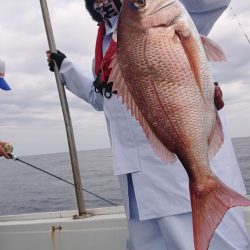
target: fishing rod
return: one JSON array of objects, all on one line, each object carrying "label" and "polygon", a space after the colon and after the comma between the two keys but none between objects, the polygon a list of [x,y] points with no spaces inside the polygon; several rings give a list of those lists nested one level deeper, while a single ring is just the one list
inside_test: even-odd
[{"label": "fishing rod", "polygon": [[[34,165],[22,160],[18,157],[12,154],[8,153],[9,157],[13,160],[16,161],[18,161],[35,169],[53,177],[66,183],[70,185],[75,187],[76,186],[72,183],[64,179],[49,172],[38,167],[34,166]],[[119,205],[108,200],[90,191],[83,188],[81,188],[81,190],[86,192],[87,193],[100,199],[114,206],[119,206]]]},{"label": "fishing rod", "polygon": [[244,28],[238,17],[238,16],[231,6],[230,5],[230,9],[232,13],[232,14],[235,18],[238,24],[238,25],[240,28],[243,34],[247,40],[250,45],[250,40],[247,34],[246,33]]}]

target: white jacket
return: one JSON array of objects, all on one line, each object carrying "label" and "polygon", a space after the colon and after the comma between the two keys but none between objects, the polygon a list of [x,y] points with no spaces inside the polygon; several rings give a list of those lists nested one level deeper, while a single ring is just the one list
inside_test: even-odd
[{"label": "white jacket", "polygon": [[[133,173],[132,177],[133,181],[140,219],[148,219],[176,214],[183,213],[191,211],[188,186],[188,178],[186,172],[179,161],[173,164],[167,164],[163,162],[154,153],[142,129],[134,118],[130,114],[125,105],[123,105],[116,95],[112,95],[111,99],[107,99],[100,94],[94,92],[93,82],[94,78],[89,72],[85,72],[67,59],[65,59],[62,64],[60,72],[63,81],[66,85],[67,89],[92,105],[95,109],[104,111],[112,147],[115,175],[123,175],[129,173]],[[245,188],[232,145],[231,140],[226,129],[226,124],[223,116],[221,114],[221,118],[224,126],[225,142],[218,154],[211,161],[211,167],[213,171],[221,180],[232,188],[243,194],[245,193]],[[229,1],[216,0],[205,0],[201,1],[189,0],[183,0],[184,3],[188,3],[187,7],[194,12],[197,20],[202,20],[197,24],[201,24],[203,20],[200,16],[204,15],[209,22],[206,21],[206,33],[211,29],[215,21],[225,8]],[[128,199],[126,178],[120,178],[121,189],[125,203],[128,212]],[[203,2],[202,14],[197,12],[196,6],[198,2]],[[107,30],[106,42],[113,30]],[[206,5],[208,11],[205,10]],[[210,12],[210,20],[208,17]]]}]

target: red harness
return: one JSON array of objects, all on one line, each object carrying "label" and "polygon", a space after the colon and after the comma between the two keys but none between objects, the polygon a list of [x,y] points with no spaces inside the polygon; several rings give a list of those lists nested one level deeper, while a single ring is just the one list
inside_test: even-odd
[{"label": "red harness", "polygon": [[101,22],[99,26],[96,42],[95,53],[95,73],[98,77],[99,74],[102,84],[107,84],[108,79],[111,71],[110,64],[112,60],[112,58],[116,51],[117,47],[117,43],[112,39],[108,48],[104,56],[103,55],[102,49],[103,41],[105,33],[105,26],[104,22]]}]

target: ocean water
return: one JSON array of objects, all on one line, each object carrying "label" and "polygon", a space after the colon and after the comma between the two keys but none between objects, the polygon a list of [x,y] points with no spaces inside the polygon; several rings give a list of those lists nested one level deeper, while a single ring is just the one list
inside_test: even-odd
[{"label": "ocean water", "polygon": [[[0,160],[0,215],[20,214],[25,213],[57,211],[77,209],[74,187],[17,161],[7,160]],[[111,149],[97,149],[99,150],[83,151],[78,152],[78,156],[83,188],[117,204],[122,204],[121,196],[117,179],[113,174]],[[59,153],[55,154],[51,154],[32,156],[20,157],[20,159],[67,180],[73,183],[72,173],[69,154],[67,153]],[[246,186],[248,194],[250,194],[250,137],[233,139],[235,150]],[[96,197],[84,192],[85,204],[87,208],[106,206],[110,206],[110,204]]]}]

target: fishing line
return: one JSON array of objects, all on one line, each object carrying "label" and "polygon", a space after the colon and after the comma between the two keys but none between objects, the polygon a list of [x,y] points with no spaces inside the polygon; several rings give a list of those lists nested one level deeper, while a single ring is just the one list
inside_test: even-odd
[{"label": "fishing line", "polygon": [[[20,159],[16,156],[9,154],[10,158],[14,160],[14,161],[18,161],[23,163],[31,167],[40,171],[53,177],[66,183],[75,187],[76,186],[72,183],[64,179],[49,172],[33,165]],[[119,205],[108,200],[90,191],[83,188],[80,188],[87,193],[100,199],[114,206],[119,206]]]},{"label": "fishing line", "polygon": [[232,14],[235,18],[243,34],[247,40],[250,45],[250,40],[248,36],[245,31],[245,30],[238,17],[238,16],[235,11],[234,11],[232,7],[230,7],[230,9],[232,13]]}]

